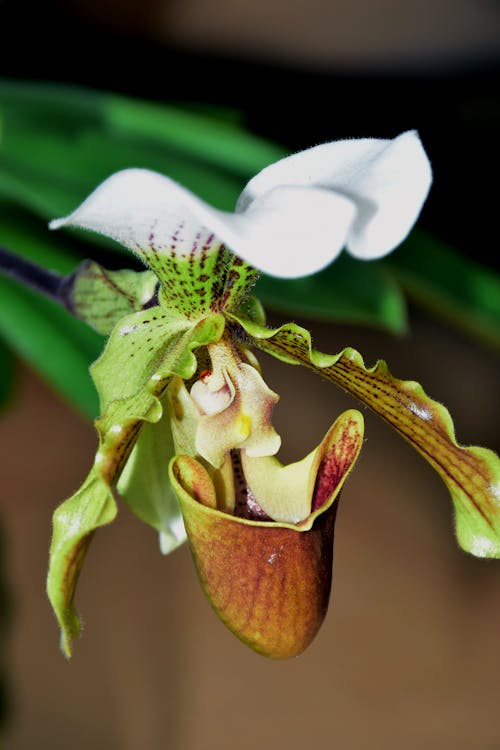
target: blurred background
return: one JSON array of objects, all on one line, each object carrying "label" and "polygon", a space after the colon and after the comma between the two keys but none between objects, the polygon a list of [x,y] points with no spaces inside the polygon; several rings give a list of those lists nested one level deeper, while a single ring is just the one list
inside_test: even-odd
[{"label": "blurred background", "polygon": [[[334,559],[334,588],[329,614],[317,640],[303,656],[286,663],[270,662],[248,651],[217,621],[199,588],[187,548],[163,559],[154,533],[123,508],[116,523],[96,535],[79,585],[78,604],[86,625],[69,664],[58,651],[56,625],[44,593],[51,514],[58,503],[74,491],[88,470],[96,446],[93,427],[20,357],[15,362],[15,386],[0,419],[2,556],[2,601],[10,605],[2,626],[7,645],[4,743],[6,748],[105,748],[109,750],[189,750],[265,746],[340,748],[495,750],[500,748],[499,564],[468,557],[455,546],[448,492],[430,468],[384,424],[367,413],[367,440],[358,470],[346,486],[337,519]],[[247,129],[292,151],[335,138],[360,136],[391,137],[408,128],[417,128],[433,163],[435,182],[420,221],[422,230],[458,250],[467,261],[481,263],[487,276],[471,272],[470,283],[480,300],[486,279],[498,266],[497,191],[490,186],[499,169],[500,5],[494,0],[441,0],[404,3],[393,0],[307,0],[269,2],[237,0],[135,0],[19,2],[0,1],[0,76],[8,79],[74,84],[165,103],[208,105],[238,111]],[[359,349],[370,363],[383,356],[397,376],[421,381],[428,393],[451,408],[460,442],[498,447],[498,359],[486,330],[492,319],[479,316],[471,327],[468,311],[470,289],[455,288],[453,304],[424,304],[412,286],[408,326],[371,326],[304,318],[288,298],[271,314],[271,323],[292,317],[312,329],[317,348],[334,352],[349,344]],[[340,410],[354,402],[311,374],[262,359],[267,383],[282,395],[275,422],[284,439],[282,461],[295,460],[313,448]]]}]

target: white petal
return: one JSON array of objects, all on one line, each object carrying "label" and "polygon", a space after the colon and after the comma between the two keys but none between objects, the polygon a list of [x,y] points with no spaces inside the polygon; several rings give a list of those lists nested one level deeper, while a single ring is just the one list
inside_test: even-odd
[{"label": "white petal", "polygon": [[400,244],[416,221],[429,190],[432,179],[430,164],[416,132],[409,131],[392,140],[366,139],[339,141],[321,145],[283,159],[266,168],[250,181],[241,195],[237,205],[237,211],[245,211],[269,191],[284,185],[297,185],[323,188],[348,197],[356,203],[357,215],[347,240],[347,250],[358,258],[374,258],[383,256]]},{"label": "white petal", "polygon": [[282,277],[303,276],[319,270],[336,257],[345,243],[355,212],[355,206],[349,198],[325,190],[296,187],[277,188],[256,199],[245,213],[234,214],[216,210],[169,178],[147,170],[131,169],[116,173],[98,187],[77,210],[67,217],[50,222],[50,227],[77,226],[89,229],[111,237],[146,258],[150,252],[189,252],[215,236],[246,261],[269,274]]},{"label": "white petal", "polygon": [[320,270],[331,262],[343,248],[356,211],[355,206],[350,199],[324,190],[298,187],[278,187],[254,201],[243,214],[225,214],[226,227],[233,232],[234,241],[228,245],[246,261],[270,275],[286,278],[306,276]]},{"label": "white petal", "polygon": [[147,257],[148,252],[189,252],[206,241],[211,233],[210,224],[212,209],[187,190],[169,178],[155,172],[143,169],[125,169],[114,174],[97,187],[91,195],[71,214],[64,218],[52,221],[49,225],[52,230],[65,226],[76,226],[91,230],[112,238],[133,251]]},{"label": "white petal", "polygon": [[291,278],[308,275],[321,269],[337,256],[344,245],[356,257],[368,259],[382,256],[394,249],[406,236],[417,218],[432,182],[430,166],[417,134],[413,130],[393,140],[366,139],[341,141],[323,145],[281,160],[265,169],[250,181],[240,197],[236,214],[219,211],[204,202],[169,178],[147,170],[131,169],[116,173],[95,190],[83,204],[68,217],[51,222],[51,229],[71,224],[93,230],[113,238],[139,254],[147,261],[155,254],[189,253],[203,246],[207,249],[222,242],[247,262],[272,275]]}]

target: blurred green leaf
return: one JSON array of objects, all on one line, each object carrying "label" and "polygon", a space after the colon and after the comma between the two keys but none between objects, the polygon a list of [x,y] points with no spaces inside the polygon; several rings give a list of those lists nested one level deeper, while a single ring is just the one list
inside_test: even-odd
[{"label": "blurred green leaf", "polygon": [[117,132],[139,136],[161,145],[175,148],[186,154],[194,155],[208,163],[223,167],[243,177],[250,177],[271,163],[285,156],[287,152],[276,144],[264,140],[246,131],[236,123],[204,114],[198,114],[171,106],[109,95],[104,102],[103,106],[107,123]]},{"label": "blurred green leaf", "polygon": [[362,263],[344,254],[321,273],[301,279],[278,279],[265,276],[259,280],[255,290],[258,297],[270,308],[293,315],[302,316],[322,320],[349,322],[385,328],[395,333],[403,333],[406,329],[406,313],[404,299],[397,285],[391,278],[389,274],[376,263]]},{"label": "blurred green leaf", "polygon": [[22,359],[28,362],[53,386],[81,412],[90,417],[94,417],[98,412],[97,397],[88,372],[89,364],[98,356],[103,344],[103,339],[55,304],[14,282],[0,276],[0,335]]},{"label": "blurred green leaf", "polygon": [[182,160],[189,155],[244,177],[249,177],[270,163],[286,155],[286,151],[276,144],[252,134],[242,124],[242,115],[235,111],[217,107],[163,104],[70,86],[0,80],[0,102],[4,118],[14,116],[31,129],[41,126],[42,131],[65,133],[68,138],[88,130],[96,129],[107,132],[109,136],[125,135],[128,142],[135,143],[138,149],[141,145],[158,146],[181,155]]},{"label": "blurred green leaf", "polygon": [[0,245],[25,258],[33,261],[47,269],[56,271],[62,274],[68,274],[73,272],[80,261],[80,257],[73,252],[67,239],[67,235],[49,232],[45,222],[35,218],[27,211],[19,208],[14,203],[0,200]]},{"label": "blurred green leaf", "polygon": [[143,167],[165,173],[220,208],[232,209],[242,187],[241,180],[220,170],[163,148],[156,148],[149,144],[129,143],[124,138],[103,130],[83,130],[69,140],[63,133],[43,131],[40,127],[29,129],[25,123],[13,118],[5,118],[3,139],[0,145],[0,194],[17,202],[46,219],[66,214],[75,208],[97,185],[114,172],[130,167]]},{"label": "blurred green leaf", "polygon": [[[98,355],[104,343],[101,338],[54,303],[7,279],[0,276],[0,334],[16,353],[28,362],[38,371],[79,410],[90,417],[97,413],[97,402],[88,373],[88,366]],[[0,201],[0,245],[16,252],[21,256],[34,261],[46,268],[65,274],[71,273],[79,260],[68,250],[63,237],[50,234],[45,226],[45,222],[41,222],[13,204]],[[7,399],[9,391],[5,390],[12,375],[11,355],[7,354],[5,344],[0,350],[0,406],[3,394]]]},{"label": "blurred green leaf", "polygon": [[15,200],[46,219],[69,212],[100,182],[112,173],[126,167],[139,166],[164,172],[218,207],[231,209],[243,186],[244,179],[284,154],[282,149],[247,132],[235,122],[211,114],[192,111],[172,106],[138,101],[103,93],[50,85],[34,85],[4,81],[0,83],[0,194]]},{"label": "blurred green leaf", "polygon": [[462,329],[473,337],[495,348],[500,350],[500,278],[495,272],[475,263],[422,230],[416,229],[410,236],[383,264],[391,273],[411,299],[435,315]]}]

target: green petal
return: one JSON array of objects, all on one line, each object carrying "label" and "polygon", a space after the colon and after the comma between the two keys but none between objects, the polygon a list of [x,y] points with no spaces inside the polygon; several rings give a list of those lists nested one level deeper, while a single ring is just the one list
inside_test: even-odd
[{"label": "green petal", "polygon": [[237,310],[232,312],[238,317],[242,317],[250,320],[262,326],[266,325],[266,315],[264,307],[259,299],[253,295],[248,295],[243,301]]},{"label": "green petal", "polygon": [[[48,594],[61,628],[61,643],[64,653],[69,657],[71,653],[71,641],[79,633],[79,622],[73,602],[77,582],[93,533],[97,528],[114,520],[117,512],[112,490],[129,455],[143,421],[158,422],[162,415],[162,408],[156,394],[145,390],[132,398],[111,403],[106,413],[96,424],[100,437],[100,444],[93,467],[86,481],[78,491],[55,511],[47,587]],[[165,388],[164,384],[159,384],[158,391]]]},{"label": "green petal", "polygon": [[101,413],[105,411],[111,401],[130,398],[143,388],[158,369],[163,358],[183,341],[182,335],[194,327],[186,319],[170,316],[157,306],[147,310],[138,312],[122,318],[114,329],[102,355],[91,367],[91,374],[100,397]]},{"label": "green petal", "polygon": [[269,330],[240,318],[239,323],[252,338],[253,344],[264,351],[287,363],[304,365],[350,393],[372,408],[412,444],[440,475],[450,491],[455,509],[457,538],[463,549],[479,557],[500,557],[500,462],[494,452],[485,448],[460,446],[456,441],[452,419],[445,407],[429,398],[417,382],[400,380],[392,376],[385,362],[380,361],[370,368],[366,367],[360,354],[350,347],[337,354],[327,355],[312,349],[310,332],[294,324],[287,324],[277,329]]},{"label": "green petal", "polygon": [[[96,462],[102,475],[111,487],[117,481],[138,435],[142,422],[158,422],[164,410],[159,399],[163,396],[172,376],[189,379],[194,373],[198,364],[192,350],[218,339],[222,334],[224,326],[224,318],[220,315],[214,315],[186,331],[179,337],[175,335],[164,355],[159,367],[150,374],[146,372],[147,379],[133,396],[116,395],[124,390],[120,381],[113,392],[113,361],[109,361],[109,383],[105,381],[106,389],[100,400],[107,405],[103,414],[95,423],[101,440]],[[115,381],[122,374],[119,361],[116,366]]]},{"label": "green petal", "polygon": [[56,511],[53,518],[53,534],[50,552],[50,559],[47,583],[47,592],[61,629],[61,648],[68,658],[71,654],[71,641],[79,634],[80,624],[73,603],[75,588],[87,551],[95,529],[114,520],[117,510],[111,490],[93,468],[84,484],[74,495],[63,503]]},{"label": "green petal", "polygon": [[186,538],[180,507],[169,480],[168,465],[171,458],[175,453],[169,415],[166,410],[158,424],[144,424],[138,439],[127,462],[116,488],[134,513],[142,520],[160,532],[161,549],[164,554],[172,551],[182,544]]},{"label": "green petal", "polygon": [[142,310],[154,297],[158,282],[154,273],[150,271],[137,272],[129,269],[114,271],[107,270],[94,261],[84,261],[73,275],[68,290],[68,302],[72,313],[104,336],[110,334],[116,324],[127,315]]},{"label": "green petal", "polygon": [[105,411],[111,401],[131,397],[150,383],[154,383],[175,374],[188,379],[194,374],[197,364],[191,349],[217,340],[222,334],[224,327],[224,318],[219,314],[215,314],[195,324],[160,307],[154,307],[125,317],[116,326],[101,357],[92,365],[91,372],[101,400],[101,413]]},{"label": "green petal", "polygon": [[[158,423],[164,414],[160,399],[168,384],[169,376],[176,374],[186,378],[192,376],[196,368],[196,359],[191,350],[219,338],[225,328],[222,315],[215,315],[191,327],[179,337],[169,338],[156,372],[141,388],[135,381],[136,393],[124,397],[123,392],[128,392],[122,371],[123,361],[110,359],[114,344],[106,349],[107,357],[105,374],[101,399],[106,406],[103,416],[95,422],[100,441],[93,468],[83,486],[54,513],[54,529],[49,562],[48,593],[61,628],[62,647],[68,657],[71,652],[71,640],[78,634],[79,622],[73,603],[76,584],[92,535],[96,528],[113,520],[117,512],[111,488],[116,484],[136,442],[143,423]],[[159,459],[167,465],[168,449],[165,456]],[[146,512],[151,518],[151,506]],[[128,317],[135,319],[143,313]],[[118,354],[124,354],[118,346]]]}]

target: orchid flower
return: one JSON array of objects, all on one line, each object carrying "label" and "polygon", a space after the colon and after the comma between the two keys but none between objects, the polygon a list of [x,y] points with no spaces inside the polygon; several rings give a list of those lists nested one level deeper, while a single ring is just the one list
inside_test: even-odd
[{"label": "orchid flower", "polygon": [[88,260],[74,274],[70,297],[72,312],[109,338],[103,353],[90,369],[100,398],[101,417],[95,422],[100,442],[92,469],[82,487],[55,511],[47,590],[61,628],[63,649],[68,656],[80,626],[73,602],[76,582],[94,531],[115,519],[117,492],[140,518],[159,531],[162,551],[169,552],[188,538],[203,589],[224,623],[253,649],[274,658],[300,653],[311,641],[325,616],[330,590],[334,518],[341,489],[358,456],[363,438],[363,417],[354,409],[339,416],[316,449],[299,462],[284,467],[276,456],[282,440],[272,425],[272,413],[279,396],[267,387],[252,349],[261,350],[290,365],[303,365],[341,387],[378,413],[418,450],[443,478],[455,506],[457,539],[464,550],[482,557],[500,557],[499,461],[490,450],[457,445],[450,414],[415,382],[395,379],[382,360],[369,369],[353,348],[329,355],[314,350],[309,332],[291,322],[273,330],[266,327],[262,308],[250,291],[260,271],[288,278],[312,274],[330,263],[344,248],[358,259],[378,258],[392,251],[408,234],[419,214],[431,184],[431,168],[417,134],[409,131],[392,140],[360,139],[325,144],[281,160],[263,170],[246,185],[232,214],[213,208],[167,177],[141,169],[122,170],[105,181],[68,217],[51,222],[51,228],[80,227],[111,237],[137,254],[148,267],[143,271],[109,271]]}]

